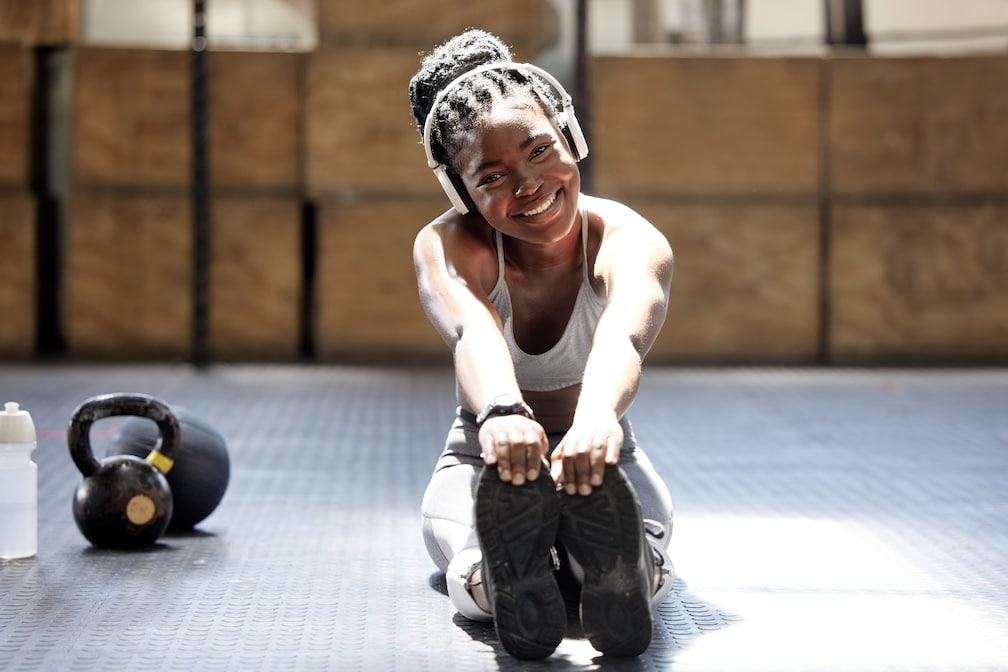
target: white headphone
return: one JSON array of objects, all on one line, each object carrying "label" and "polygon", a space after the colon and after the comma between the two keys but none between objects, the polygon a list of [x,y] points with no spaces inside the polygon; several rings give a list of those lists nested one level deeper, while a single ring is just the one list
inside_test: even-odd
[{"label": "white headphone", "polygon": [[561,98],[562,110],[558,110],[550,117],[555,129],[563,135],[576,161],[580,161],[588,155],[587,141],[574,113],[572,98],[558,81],[546,71],[532,64],[507,62],[497,62],[484,64],[465,72],[448,83],[436,96],[430,111],[425,121],[423,132],[423,143],[428,165],[432,170],[455,209],[461,214],[466,214],[470,209],[466,201],[470,199],[461,180],[448,166],[438,163],[433,156],[431,148],[431,138],[434,115],[448,93],[466,79],[479,73],[494,70],[515,70],[530,75],[537,75],[551,85]]}]

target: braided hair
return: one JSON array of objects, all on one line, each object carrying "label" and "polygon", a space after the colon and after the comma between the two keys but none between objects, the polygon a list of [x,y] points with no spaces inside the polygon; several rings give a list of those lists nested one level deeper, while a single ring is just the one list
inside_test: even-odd
[{"label": "braided hair", "polygon": [[527,100],[530,105],[540,105],[551,115],[559,103],[552,89],[536,77],[516,69],[490,70],[471,76],[452,89],[442,100],[436,111],[431,109],[439,92],[453,80],[466,72],[483,64],[512,62],[512,55],[508,46],[496,36],[480,29],[471,29],[448,40],[423,58],[420,69],[409,82],[409,95],[412,112],[421,136],[428,114],[434,114],[431,132],[431,150],[435,159],[443,165],[452,166],[451,159],[461,148],[461,134],[473,129],[483,116],[499,101]]}]

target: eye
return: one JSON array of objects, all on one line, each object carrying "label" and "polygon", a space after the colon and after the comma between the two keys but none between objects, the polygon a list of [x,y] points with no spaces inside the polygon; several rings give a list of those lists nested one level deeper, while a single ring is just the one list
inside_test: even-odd
[{"label": "eye", "polygon": [[488,185],[493,183],[499,180],[503,175],[502,173],[491,173],[483,178],[480,182],[479,185]]},{"label": "eye", "polygon": [[545,143],[535,147],[531,153],[531,157],[535,158],[543,154],[552,148],[552,143]]}]

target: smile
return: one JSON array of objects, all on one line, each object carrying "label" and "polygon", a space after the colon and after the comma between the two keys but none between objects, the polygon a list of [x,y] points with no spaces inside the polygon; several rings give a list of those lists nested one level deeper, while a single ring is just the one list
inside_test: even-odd
[{"label": "smile", "polygon": [[532,210],[521,213],[521,216],[529,217],[534,216],[546,211],[556,200],[557,192],[554,192],[542,205]]}]

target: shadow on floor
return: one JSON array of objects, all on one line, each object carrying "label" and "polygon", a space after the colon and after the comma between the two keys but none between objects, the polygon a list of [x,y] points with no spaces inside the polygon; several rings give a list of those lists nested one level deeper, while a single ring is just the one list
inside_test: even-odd
[{"label": "shadow on floor", "polygon": [[[508,654],[500,644],[492,623],[472,621],[457,613],[452,618],[453,624],[477,643],[493,650],[500,670],[524,669],[528,665],[548,667],[552,669],[601,669],[631,672],[654,669],[653,661],[673,662],[677,652],[687,648],[700,637],[726,628],[742,620],[741,616],[724,610],[692,593],[684,580],[676,575],[672,589],[665,601],[657,607],[652,643],[647,652],[640,657],[628,659],[608,658],[592,653],[579,624],[578,607],[578,586],[566,572],[558,572],[558,578],[567,606],[567,635],[554,656],[542,661],[520,661]],[[448,594],[444,572],[437,571],[430,575],[428,582],[431,588],[447,598]],[[574,652],[589,656],[587,660],[574,660]]]}]

